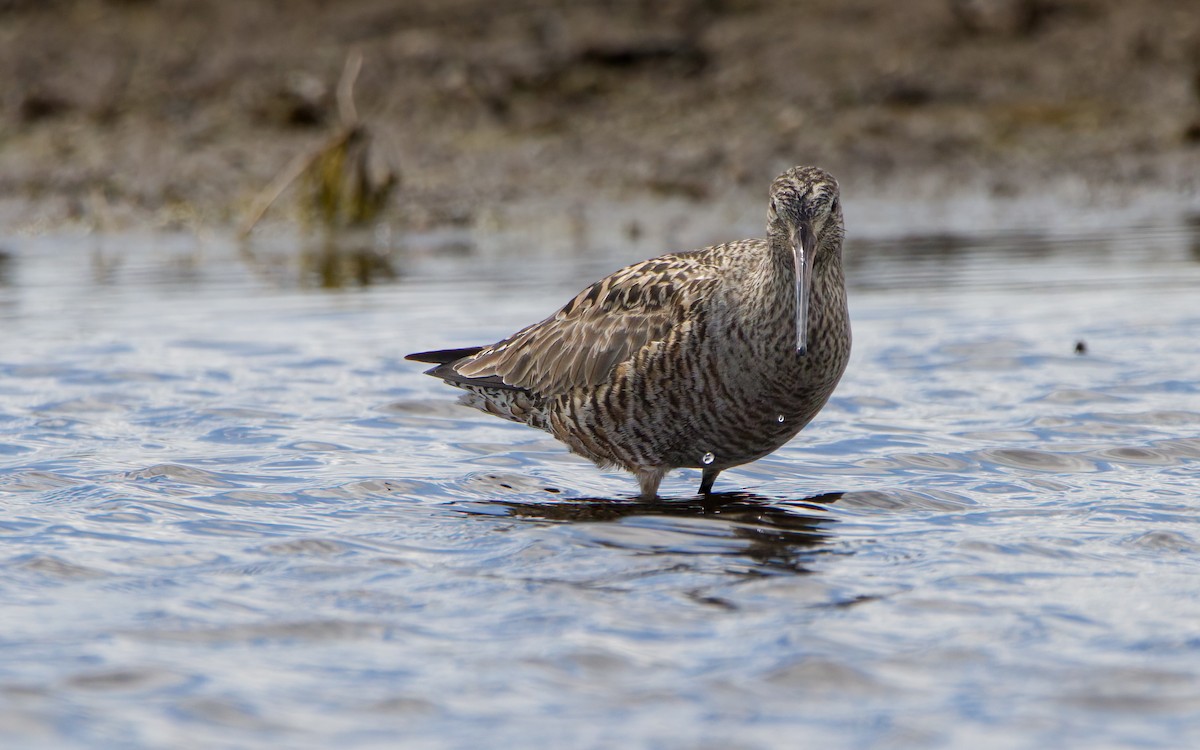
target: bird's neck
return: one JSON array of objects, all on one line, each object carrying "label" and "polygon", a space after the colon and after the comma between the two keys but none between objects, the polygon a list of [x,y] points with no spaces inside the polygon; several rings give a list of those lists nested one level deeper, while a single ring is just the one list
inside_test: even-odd
[{"label": "bird's neck", "polygon": [[[746,300],[748,314],[761,321],[777,321],[770,329],[776,331],[794,348],[796,339],[794,328],[796,300],[796,277],[795,258],[790,241],[785,237],[769,235],[766,250],[753,272],[752,282],[749,286],[751,299]],[[818,330],[835,322],[823,320],[826,316],[839,314],[840,309],[845,307],[844,294],[841,290],[844,284],[839,253],[819,246],[812,268],[809,290],[809,341],[813,342]],[[771,342],[771,348],[785,346],[777,342]]]},{"label": "bird's neck", "polygon": [[[776,236],[771,233],[757,255],[756,261],[748,267],[747,279],[739,285],[741,296],[737,313],[756,326],[765,325],[764,330],[780,331],[785,327],[785,321],[795,319],[795,261],[790,242],[786,237]],[[778,343],[758,338],[759,343],[775,349]],[[795,336],[794,331],[790,334],[794,346]]]},{"label": "bird's neck", "polygon": [[790,239],[785,236],[769,235],[768,240],[768,252],[760,269],[763,293],[769,295],[774,306],[780,307],[787,306],[789,315],[793,314],[795,299],[796,269],[796,258]]}]

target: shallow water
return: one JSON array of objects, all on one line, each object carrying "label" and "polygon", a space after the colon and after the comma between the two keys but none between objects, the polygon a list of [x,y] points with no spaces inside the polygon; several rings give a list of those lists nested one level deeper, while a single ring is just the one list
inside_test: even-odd
[{"label": "shallow water", "polygon": [[488,342],[544,315],[599,274],[668,247],[602,241],[581,253],[558,253],[497,236],[450,233],[411,238],[389,256],[299,251],[284,240],[241,251],[222,239],[170,234],[0,239],[0,608],[0,731],[6,746],[573,747],[1182,747],[1200,744],[1200,386],[1200,236],[1183,221],[1097,232],[862,240],[847,247],[856,351],[840,390],[818,420],[776,455],[721,475],[716,498],[695,499],[698,472],[675,472],[663,485],[672,502],[636,504],[631,477],[596,470],[542,434],[455,406],[452,392],[401,358],[407,351]]}]

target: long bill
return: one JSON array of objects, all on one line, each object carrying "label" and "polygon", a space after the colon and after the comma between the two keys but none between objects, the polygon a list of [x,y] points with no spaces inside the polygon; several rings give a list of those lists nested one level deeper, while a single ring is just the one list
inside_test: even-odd
[{"label": "long bill", "polygon": [[792,238],[795,272],[797,351],[803,356],[807,351],[807,340],[809,301],[816,241],[810,224],[804,221],[796,227]]}]

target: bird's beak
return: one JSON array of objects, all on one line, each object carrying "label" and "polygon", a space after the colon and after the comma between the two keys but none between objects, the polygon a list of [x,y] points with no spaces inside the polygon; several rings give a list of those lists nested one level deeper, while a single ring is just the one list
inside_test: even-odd
[{"label": "bird's beak", "polygon": [[807,346],[808,312],[811,281],[816,240],[810,222],[801,222],[795,229],[792,239],[795,269],[797,351],[802,355],[806,354]]}]

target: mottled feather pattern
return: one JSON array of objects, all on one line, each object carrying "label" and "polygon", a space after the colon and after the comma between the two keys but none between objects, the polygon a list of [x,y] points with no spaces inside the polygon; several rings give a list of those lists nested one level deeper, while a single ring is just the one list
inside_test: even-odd
[{"label": "mottled feather pattern", "polygon": [[697,271],[700,261],[686,253],[630,265],[585,289],[552,316],[490,346],[455,368],[460,375],[469,378],[499,377],[506,384],[549,397],[578,387],[602,384],[618,363],[628,360],[649,342],[661,340],[669,329],[687,319],[687,297],[680,294],[681,280],[689,277],[693,283],[703,285],[706,274]]},{"label": "mottled feather pattern", "polygon": [[[824,407],[845,368],[850,348],[850,330],[841,260],[842,222],[837,183],[821,169],[797,168],[781,176],[772,187],[767,238],[733,242],[691,252],[669,254],[629,266],[587,287],[553,315],[479,351],[434,368],[430,373],[468,391],[463,402],[489,413],[549,431],[576,452],[603,466],[621,466],[638,476],[644,496],[654,496],[662,476],[671,468],[704,468],[706,489],[720,470],[760,458],[785,444]],[[795,244],[801,236],[814,238],[805,353],[797,352]]]}]

